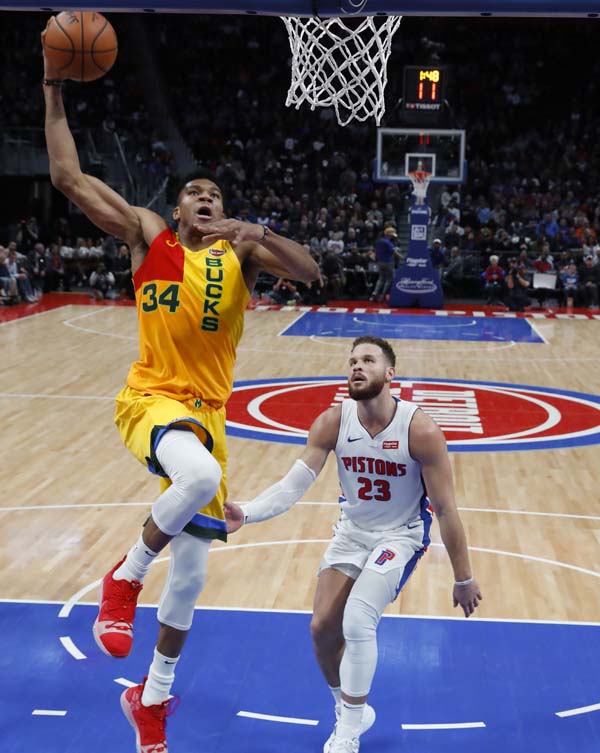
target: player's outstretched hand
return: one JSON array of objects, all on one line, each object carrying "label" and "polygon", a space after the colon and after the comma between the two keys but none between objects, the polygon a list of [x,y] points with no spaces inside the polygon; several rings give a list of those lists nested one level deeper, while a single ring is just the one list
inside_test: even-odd
[{"label": "player's outstretched hand", "polygon": [[479,603],[483,598],[479,586],[474,578],[473,581],[466,585],[454,585],[453,594],[453,601],[454,607],[461,606],[467,619],[472,614],[473,614]]},{"label": "player's outstretched hand", "polygon": [[244,514],[242,508],[238,505],[232,502],[224,502],[224,511],[227,530],[227,533],[233,533],[240,529],[244,523]]},{"label": "player's outstretched hand", "polygon": [[194,227],[197,231],[202,233],[204,240],[210,243],[223,239],[235,245],[245,241],[258,242],[262,240],[264,233],[262,225],[242,221],[234,219],[213,220],[209,218],[198,217],[197,221],[194,223]]},{"label": "player's outstretched hand", "polygon": [[47,57],[45,53],[44,41],[48,27],[51,22],[53,17],[50,17],[48,21],[44,30],[41,34],[42,49],[44,62],[44,78],[47,79],[57,80],[62,78],[57,69],[52,64]]}]

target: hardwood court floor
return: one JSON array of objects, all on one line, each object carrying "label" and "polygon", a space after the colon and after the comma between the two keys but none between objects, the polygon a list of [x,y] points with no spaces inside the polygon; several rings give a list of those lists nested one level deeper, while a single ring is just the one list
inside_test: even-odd
[{"label": "hardwood court floor", "polygon": [[[130,364],[137,356],[136,315],[132,307],[70,305],[0,325],[1,413],[0,564],[3,574],[2,599],[67,600],[103,575],[136,537],[157,490],[157,481],[126,452],[112,423],[113,398],[123,384]],[[486,597],[478,614],[486,618],[599,622],[598,581],[600,574],[600,468],[597,445],[568,448],[527,451],[452,453],[457,499],[472,551],[472,564]],[[245,528],[225,545],[216,544],[210,560],[208,580],[200,603],[210,606],[310,610],[317,566],[337,515],[338,483],[332,458],[304,501],[280,518]],[[596,321],[546,319],[535,323],[547,344],[512,344],[394,340],[400,376],[514,383],[600,395],[600,324]],[[351,341],[347,338],[301,338],[277,336],[298,314],[293,311],[249,311],[236,369],[236,380],[343,375]],[[230,438],[229,482],[230,498],[245,501],[279,478],[301,452],[301,446]],[[457,616],[451,605],[451,570],[434,523],[434,543],[390,613]],[[157,603],[167,565],[160,562],[148,576],[141,602]]]}]

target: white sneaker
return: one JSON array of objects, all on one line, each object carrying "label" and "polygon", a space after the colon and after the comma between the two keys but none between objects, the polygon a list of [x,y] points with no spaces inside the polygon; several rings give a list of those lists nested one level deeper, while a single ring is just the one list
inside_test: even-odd
[{"label": "white sneaker", "polygon": [[358,753],[359,749],[359,737],[347,739],[336,738],[330,748],[330,753]]},{"label": "white sneaker", "polygon": [[[323,753],[350,753],[358,753],[359,747],[359,742],[358,738],[340,741],[347,745],[356,743],[356,748],[348,747],[337,748],[333,746],[336,741],[336,733],[340,715],[340,711],[338,705],[335,706],[336,723],[330,736],[323,746]],[[375,722],[376,716],[375,710],[370,705],[366,704],[363,713],[359,735],[360,736],[370,729]]]}]

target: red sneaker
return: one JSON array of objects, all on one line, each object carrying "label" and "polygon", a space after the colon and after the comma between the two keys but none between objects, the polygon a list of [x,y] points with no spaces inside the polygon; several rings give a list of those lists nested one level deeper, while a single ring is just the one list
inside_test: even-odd
[{"label": "red sneaker", "polygon": [[122,694],[120,700],[123,712],[136,733],[136,753],[168,753],[168,748],[166,740],[166,718],[174,712],[179,702],[178,698],[174,697],[160,704],[149,706],[144,706],[141,701],[144,687],[147,678],[144,678],[144,682],[125,690]]},{"label": "red sneaker", "polygon": [[116,569],[121,565],[125,557],[103,578],[100,593],[100,604],[99,613],[93,625],[93,635],[98,646],[107,655],[118,658],[126,657],[130,652],[133,641],[133,624],[138,597],[143,585],[138,581],[114,580],[112,576]]}]

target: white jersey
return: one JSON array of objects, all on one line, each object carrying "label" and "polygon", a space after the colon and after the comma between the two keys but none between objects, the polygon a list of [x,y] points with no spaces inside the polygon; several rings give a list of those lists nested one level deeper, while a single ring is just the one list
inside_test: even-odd
[{"label": "white jersey", "polygon": [[413,521],[429,520],[428,503],[421,474],[421,465],[411,457],[409,450],[409,429],[413,415],[419,406],[406,401],[397,401],[396,412],[390,423],[373,438],[360,422],[357,413],[358,403],[353,398],[342,401],[341,421],[335,450],[342,493],[340,500],[342,518],[346,518],[362,529],[376,531],[399,528]]}]

